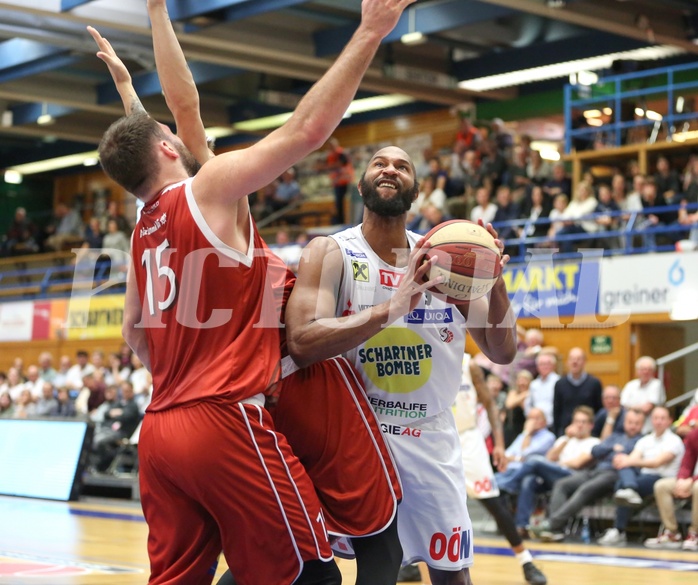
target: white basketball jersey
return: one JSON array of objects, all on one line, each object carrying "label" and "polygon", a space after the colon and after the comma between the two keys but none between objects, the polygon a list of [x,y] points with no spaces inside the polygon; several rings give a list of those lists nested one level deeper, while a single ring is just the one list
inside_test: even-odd
[{"label": "white basketball jersey", "polygon": [[[415,309],[356,348],[348,352],[346,357],[353,362],[362,376],[369,399],[379,419],[384,423],[407,424],[434,416],[450,408],[454,403],[461,381],[461,365],[465,344],[465,319],[455,306],[447,303],[426,292]],[[376,255],[363,236],[360,225],[331,236],[341,248],[344,262],[344,274],[336,311],[338,316],[352,314],[389,300],[399,285],[407,270],[388,265]],[[408,241],[413,248],[420,236],[407,231]]]}]

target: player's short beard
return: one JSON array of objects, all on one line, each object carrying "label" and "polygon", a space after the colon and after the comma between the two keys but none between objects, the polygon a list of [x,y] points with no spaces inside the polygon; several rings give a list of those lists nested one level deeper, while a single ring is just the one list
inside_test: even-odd
[{"label": "player's short beard", "polygon": [[191,177],[195,175],[201,167],[201,165],[195,158],[191,152],[181,143],[176,142],[172,143],[180,156],[181,161],[188,175]]},{"label": "player's short beard", "polygon": [[380,216],[385,217],[397,217],[407,212],[410,208],[419,191],[419,187],[416,183],[410,188],[399,187],[395,195],[388,199],[383,198],[377,193],[377,189],[374,184],[368,181],[364,174],[359,183],[360,189],[364,204],[366,208]]}]

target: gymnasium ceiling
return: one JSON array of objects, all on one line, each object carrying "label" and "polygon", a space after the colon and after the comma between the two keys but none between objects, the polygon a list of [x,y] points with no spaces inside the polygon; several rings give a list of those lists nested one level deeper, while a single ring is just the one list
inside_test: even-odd
[{"label": "gymnasium ceiling", "polygon": [[[683,61],[698,57],[698,1],[691,0],[420,0],[403,16],[394,33],[386,39],[362,85],[359,97],[399,94],[408,102],[379,115],[464,104],[476,100],[505,100],[536,89],[531,83],[480,91],[459,88],[456,82],[579,59],[658,46],[669,46],[665,56]],[[147,109],[162,121],[172,121],[161,96],[154,65],[145,0],[0,0],[0,151],[0,167],[93,149],[106,127],[123,112],[105,66],[95,56],[95,45],[84,27],[90,23],[108,37],[134,75],[135,85]],[[170,13],[200,89],[205,125],[222,128],[246,120],[289,111],[312,82],[317,79],[343,46],[359,22],[361,0],[168,0]],[[418,46],[401,43],[403,33],[422,32],[427,40]],[[50,114],[54,121],[49,125],[36,124],[40,114]],[[348,121],[359,121],[375,113],[355,114]],[[567,77],[544,83],[561,87]],[[660,66],[663,61],[651,61],[651,66]]]}]

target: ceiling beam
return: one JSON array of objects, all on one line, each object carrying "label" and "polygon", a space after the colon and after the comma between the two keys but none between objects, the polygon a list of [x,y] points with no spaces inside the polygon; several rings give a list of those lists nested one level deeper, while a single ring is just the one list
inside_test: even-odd
[{"label": "ceiling beam", "polygon": [[539,67],[550,63],[550,55],[554,53],[556,62],[564,62],[617,52],[632,50],[647,46],[647,43],[625,37],[620,37],[597,32],[592,32],[588,34],[545,43],[541,43],[518,48],[499,51],[460,61],[454,64],[454,74],[460,80],[473,79]]},{"label": "ceiling beam", "polygon": [[52,57],[63,52],[62,50],[52,45],[21,38],[14,38],[0,43],[0,70],[5,70],[10,68],[19,67],[36,62],[48,57]]},{"label": "ceiling beam", "polygon": [[50,56],[34,62],[19,66],[10,67],[5,69],[0,69],[0,83],[4,83],[60,68],[74,63],[80,59],[73,55],[63,53]]},{"label": "ceiling beam", "polygon": [[27,103],[9,107],[13,114],[13,125],[17,125],[32,124],[36,123],[39,116],[48,114],[54,118],[54,119],[74,112],[77,110],[71,107],[57,105],[52,103],[42,102],[44,103]]},{"label": "ceiling beam", "polygon": [[649,44],[664,44],[679,47],[691,53],[698,54],[698,46],[686,38],[684,23],[677,18],[668,18],[662,19],[652,18],[653,36],[649,38],[646,30],[639,28],[636,23],[637,14],[624,8],[622,4],[612,3],[607,1],[595,3],[591,5],[587,2],[572,2],[561,8],[551,8],[545,3],[538,0],[479,0],[489,4],[513,9],[621,36],[643,41]]},{"label": "ceiling beam", "polygon": [[185,20],[208,13],[223,10],[226,16],[226,20],[230,21],[243,19],[273,11],[298,5],[303,3],[307,0],[174,0],[169,3],[168,11],[172,20],[177,21]]},{"label": "ceiling beam", "polygon": [[[444,0],[424,5],[415,5],[402,14],[395,28],[383,41],[384,43],[398,41],[405,33],[419,31],[426,35],[460,27],[476,24],[512,14],[517,11],[510,8],[488,5],[478,1],[468,0]],[[321,30],[314,33],[315,53],[317,57],[325,57],[338,54],[342,50],[358,27],[358,22],[340,27]]]},{"label": "ceiling beam", "polygon": [[61,4],[60,9],[63,12],[71,10],[79,6],[92,2],[94,0],[61,0]]}]

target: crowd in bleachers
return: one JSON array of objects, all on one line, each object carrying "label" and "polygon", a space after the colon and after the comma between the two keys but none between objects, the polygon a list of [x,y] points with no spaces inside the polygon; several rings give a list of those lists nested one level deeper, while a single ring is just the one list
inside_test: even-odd
[{"label": "crowd in bleachers", "polygon": [[[525,135],[513,136],[498,119],[477,128],[465,117],[452,149],[440,153],[424,152],[425,164],[417,168],[423,191],[410,212],[410,227],[424,232],[445,219],[460,218],[493,222],[505,240],[531,239],[531,246],[557,246],[566,253],[583,246],[617,248],[626,244],[617,233],[598,239],[606,233],[630,228],[639,232],[641,243],[646,249],[656,248],[657,242],[671,244],[689,237],[698,244],[698,230],[692,228],[698,219],[695,205],[698,201],[698,156],[692,155],[680,173],[664,155],[658,158],[655,171],[647,176],[640,174],[636,160],[625,169],[617,168],[608,177],[596,177],[587,172],[574,191],[564,163],[543,160],[539,152],[531,148],[531,138]],[[650,210],[650,207],[676,206],[666,211]]]},{"label": "crowd in bleachers", "polygon": [[84,350],[77,351],[74,361],[68,355],[61,356],[56,370],[53,355],[48,352],[40,353],[36,364],[25,365],[18,357],[6,372],[0,372],[0,418],[24,419],[37,417],[56,418],[81,418],[91,420],[95,425],[92,456],[90,465],[97,471],[106,471],[121,441],[127,439],[134,433],[150,401],[152,386],[151,375],[127,345],[123,344],[120,353],[112,353],[106,358],[102,350],[94,350],[90,353]]},{"label": "crowd in bleachers", "polygon": [[[518,531],[523,538],[538,538],[545,542],[558,542],[568,537],[575,522],[593,506],[612,498],[616,507],[614,523],[597,539],[600,545],[618,545],[627,542],[627,529],[637,509],[647,507],[655,497],[662,524],[659,536],[645,540],[645,545],[652,548],[680,548],[698,551],[698,405],[695,397],[676,420],[665,406],[666,396],[662,381],[656,377],[657,367],[654,358],[643,356],[635,363],[636,377],[620,388],[613,385],[602,386],[600,380],[587,371],[587,356],[581,348],[571,348],[562,372],[557,348],[543,345],[543,333],[535,328],[520,332],[518,356],[510,366],[492,364],[482,353],[473,358],[487,373],[487,384],[500,407],[505,436],[507,467],[496,474],[498,487],[509,496]],[[692,520],[683,537],[672,504],[674,500],[692,500]]]},{"label": "crowd in bleachers", "polygon": [[95,249],[108,248],[128,253],[130,249],[130,237],[135,221],[130,223],[120,211],[117,201],[111,201],[101,213],[94,212],[86,223],[79,209],[64,203],[57,204],[48,222],[43,227],[29,217],[25,208],[21,207],[16,208],[13,220],[0,242],[0,256],[19,256],[44,252],[52,252],[81,247]]}]

